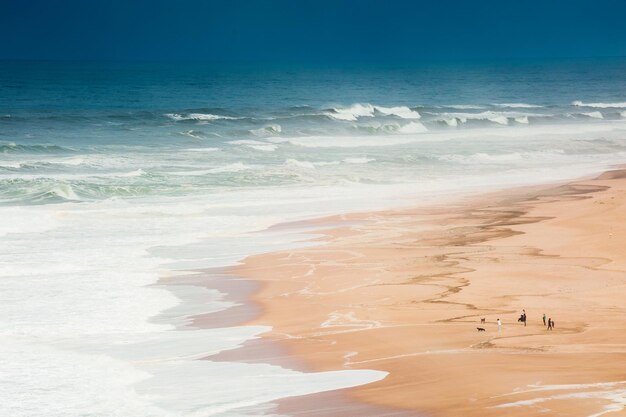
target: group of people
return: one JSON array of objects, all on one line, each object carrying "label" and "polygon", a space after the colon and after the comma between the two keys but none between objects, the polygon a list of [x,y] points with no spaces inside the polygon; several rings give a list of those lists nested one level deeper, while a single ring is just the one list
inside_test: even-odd
[{"label": "group of people", "polygon": [[[554,328],[554,321],[550,318],[547,317],[545,313],[543,315],[543,322],[544,326],[547,326],[547,330],[553,330]],[[526,309],[522,310],[522,313],[518,319],[518,322],[522,322],[526,327],[527,322],[527,318],[525,310]]]},{"label": "group of people", "polygon": [[[547,330],[551,330],[550,331],[554,329],[554,322],[552,318],[548,318],[544,312],[543,317],[543,322],[544,326],[547,326]],[[526,327],[527,319],[525,308],[522,312],[522,313],[518,319],[518,322],[522,322]],[[497,319],[498,333],[501,333],[502,329],[502,323],[500,319],[499,318]],[[484,317],[481,321],[483,324],[485,321]]]},{"label": "group of people", "polygon": [[[547,330],[553,330],[554,328],[554,321],[550,318],[547,318],[545,312],[543,315],[543,323],[545,327],[547,324]],[[546,317],[547,319],[547,321],[546,322]]]}]

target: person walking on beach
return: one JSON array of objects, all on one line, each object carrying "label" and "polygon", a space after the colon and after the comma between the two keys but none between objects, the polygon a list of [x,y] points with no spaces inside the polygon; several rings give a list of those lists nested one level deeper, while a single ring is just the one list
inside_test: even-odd
[{"label": "person walking on beach", "polygon": [[497,322],[498,330],[498,334],[501,334],[502,324],[500,319],[498,317]]},{"label": "person walking on beach", "polygon": [[552,320],[550,317],[548,320],[548,325],[547,330],[550,330],[551,332],[552,328]]},{"label": "person walking on beach", "polygon": [[544,312],[543,317],[543,325],[546,326],[546,315]]}]

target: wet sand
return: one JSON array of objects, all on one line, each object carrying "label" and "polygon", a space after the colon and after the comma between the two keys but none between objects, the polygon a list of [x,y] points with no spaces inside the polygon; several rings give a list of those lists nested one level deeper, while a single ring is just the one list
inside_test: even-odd
[{"label": "wet sand", "polygon": [[[626,171],[614,170],[594,179],[557,186],[526,187],[464,199],[456,203],[406,210],[354,214],[316,221],[323,229],[317,246],[250,257],[229,273],[258,283],[251,297],[260,315],[245,322],[273,326],[273,331],[264,335],[263,342],[254,342],[224,360],[268,359],[286,365],[300,364],[306,370],[373,369],[390,372],[384,380],[352,389],[281,401],[277,410],[293,416],[357,416],[390,415],[404,409],[404,415],[481,417],[498,416],[572,416],[625,415],[626,380]],[[541,321],[544,313],[555,320],[555,329],[549,332]],[[527,327],[516,321],[524,308],[528,316]],[[495,323],[499,317],[504,322],[500,334]],[[348,224],[330,229],[323,224]],[[349,402],[353,408],[343,408],[343,401]]]}]

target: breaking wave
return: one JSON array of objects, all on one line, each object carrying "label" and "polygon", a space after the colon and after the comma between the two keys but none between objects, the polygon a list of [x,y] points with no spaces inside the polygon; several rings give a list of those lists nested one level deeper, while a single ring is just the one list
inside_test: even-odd
[{"label": "breaking wave", "polygon": [[574,101],[571,105],[578,107],[604,108],[626,108],[626,102],[619,102],[605,103],[599,102],[591,103],[587,103],[580,101]]},{"label": "breaking wave", "polygon": [[523,103],[495,103],[497,104],[493,104],[498,107],[511,108],[541,108],[545,106]]},{"label": "breaking wave", "polygon": [[374,117],[376,112],[388,116],[395,116],[406,119],[420,119],[421,115],[417,112],[405,106],[388,107],[376,106],[369,104],[356,104],[345,108],[338,107],[333,109],[325,114],[332,118],[345,121],[355,121],[362,117]]},{"label": "breaking wave", "polygon": [[462,110],[483,109],[486,107],[479,105],[474,105],[466,104],[468,105],[462,104],[455,104],[451,105],[445,105],[441,107],[457,109]]},{"label": "breaking wave", "polygon": [[[130,197],[151,194],[152,190],[147,186],[138,184],[132,185],[100,184],[84,181],[73,181],[57,180],[50,178],[39,178],[29,179],[18,178],[0,180],[0,203],[6,205],[19,204],[49,204],[101,200],[116,197]],[[143,173],[129,173],[129,176],[137,176]]]},{"label": "breaking wave", "polygon": [[315,165],[313,162],[305,161],[294,159],[287,159],[284,164],[286,167],[312,170],[316,169]]},{"label": "breaking wave", "polygon": [[412,122],[400,127],[398,130],[399,133],[403,133],[407,134],[414,133],[420,133],[428,131],[428,130],[422,123],[418,122]]},{"label": "breaking wave", "polygon": [[379,112],[385,115],[394,115],[406,119],[420,119],[421,115],[416,111],[412,110],[406,106],[390,107],[375,106],[374,109]]},{"label": "breaking wave", "polygon": [[404,134],[425,132],[429,130],[421,122],[412,122],[402,125],[398,123],[387,123],[383,124],[378,122],[374,122],[364,125],[353,125],[354,128],[360,131],[364,131],[368,133],[379,134],[390,134],[397,133]]},{"label": "breaking wave", "polygon": [[446,123],[447,125],[456,127],[460,124],[466,123],[470,120],[484,120],[502,125],[508,125],[509,121],[509,118],[517,118],[527,116],[527,114],[508,112],[502,112],[484,111],[486,112],[474,113],[442,113],[437,115],[438,117],[436,120]]},{"label": "breaking wave", "polygon": [[204,121],[211,121],[223,119],[228,120],[235,120],[240,118],[235,117],[220,115],[199,113],[181,114],[173,113],[169,113],[164,115],[175,121],[185,121],[189,120]]},{"label": "breaking wave", "polygon": [[258,129],[253,129],[249,130],[249,132],[256,136],[260,136],[261,137],[277,135],[281,133],[282,132],[282,128],[280,125],[276,124],[272,124]]},{"label": "breaking wave", "polygon": [[604,118],[601,112],[599,111],[596,111],[592,112],[587,112],[579,113],[579,115],[580,115],[596,119],[602,119]]},{"label": "breaking wave", "polygon": [[374,107],[369,104],[363,105],[359,104],[355,104],[347,108],[335,108],[331,109],[332,111],[326,114],[331,117],[339,120],[350,121],[356,121],[360,117],[374,117]]}]

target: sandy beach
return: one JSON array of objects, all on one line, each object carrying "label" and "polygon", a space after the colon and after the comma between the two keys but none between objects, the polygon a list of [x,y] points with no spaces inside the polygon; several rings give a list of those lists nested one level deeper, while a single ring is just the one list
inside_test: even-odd
[{"label": "sandy beach", "polygon": [[[273,331],[264,335],[264,341],[279,346],[272,355],[278,363],[291,356],[307,370],[373,369],[390,372],[384,380],[339,393],[283,400],[281,410],[304,416],[392,415],[379,410],[396,410],[399,414],[437,416],[574,416],[626,415],[626,303],[626,221],[626,170],[612,170],[592,179],[574,181],[568,184],[520,188],[462,199],[454,203],[394,211],[359,213],[318,220],[320,231],[315,246],[249,257],[229,274],[259,283],[250,296],[260,315],[246,323],[273,326]],[[253,357],[263,351],[252,346],[228,353],[228,361]],[[343,401],[380,407],[351,412],[341,406]],[[555,330],[547,330],[541,317],[545,314],[555,322]],[[526,326],[516,320],[525,309],[528,319]],[[339,224],[332,229],[324,228],[324,224]],[[495,320],[503,321],[500,332]],[[302,408],[317,408],[305,413]]]}]

